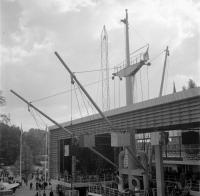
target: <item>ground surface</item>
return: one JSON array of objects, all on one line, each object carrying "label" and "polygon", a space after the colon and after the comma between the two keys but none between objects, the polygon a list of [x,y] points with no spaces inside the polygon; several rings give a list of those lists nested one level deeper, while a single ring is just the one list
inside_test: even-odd
[{"label": "ground surface", "polygon": [[[16,196],[35,196],[37,191],[36,192],[35,186],[35,182],[34,180],[32,181],[34,186],[33,186],[32,190],[30,190],[29,185],[31,181],[28,182],[28,186],[27,186],[24,184],[19,188],[16,190],[15,195]],[[47,196],[49,196],[50,189],[53,188],[54,196],[58,196],[57,195],[55,192],[55,187],[51,187],[49,186],[48,186],[46,191],[45,189],[46,195]],[[43,196],[43,191],[44,193],[43,189],[41,192],[41,195],[38,196]]]}]

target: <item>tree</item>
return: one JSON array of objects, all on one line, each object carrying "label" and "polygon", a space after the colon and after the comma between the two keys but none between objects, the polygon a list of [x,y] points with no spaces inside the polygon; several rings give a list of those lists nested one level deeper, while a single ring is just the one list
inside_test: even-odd
[{"label": "tree", "polygon": [[14,126],[10,126],[6,124],[2,123],[0,123],[0,158],[1,158],[0,162],[6,165],[13,165],[19,155],[20,139],[20,130],[19,128]]},{"label": "tree", "polygon": [[38,129],[30,129],[29,131],[24,133],[23,138],[26,142],[32,152],[33,156],[33,160],[34,164],[38,164],[40,163],[40,159],[38,159],[38,155],[44,155],[45,153],[45,147],[46,131]]},{"label": "tree", "polygon": [[184,92],[185,90],[197,87],[196,83],[191,79],[189,79],[187,84],[187,88],[185,85],[182,87],[182,89]]},{"label": "tree", "polygon": [[[8,124],[10,121],[10,119],[8,115],[4,114],[1,114],[0,112],[0,123]],[[0,89],[0,107],[5,105],[6,104],[6,100],[4,96],[2,96],[2,92]]]},{"label": "tree", "polygon": [[4,96],[2,96],[2,91],[0,89],[0,106],[5,104],[6,101]]},{"label": "tree", "polygon": [[[31,172],[32,174],[33,168],[33,158],[32,153],[30,148],[24,140],[22,147],[23,151],[22,152],[22,174],[26,177],[24,178],[28,178],[28,176]],[[20,158],[19,155],[14,165],[14,171],[15,175],[19,174],[20,172]]]}]

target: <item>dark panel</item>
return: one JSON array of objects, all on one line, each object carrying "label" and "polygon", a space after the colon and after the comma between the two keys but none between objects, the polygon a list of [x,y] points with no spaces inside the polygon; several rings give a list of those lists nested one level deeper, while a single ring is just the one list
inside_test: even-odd
[{"label": "dark panel", "polygon": [[111,146],[111,135],[108,133],[104,134],[99,134],[95,136],[95,146]]},{"label": "dark panel", "polygon": [[189,131],[187,132],[182,132],[182,144],[186,145],[189,144],[199,144],[200,142],[199,133],[194,131]]}]

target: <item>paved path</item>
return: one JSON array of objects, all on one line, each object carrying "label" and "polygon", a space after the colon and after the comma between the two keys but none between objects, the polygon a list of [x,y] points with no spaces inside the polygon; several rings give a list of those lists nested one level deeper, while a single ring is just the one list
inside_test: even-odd
[{"label": "paved path", "polygon": [[[18,188],[15,193],[15,196],[35,196],[36,192],[35,187],[34,186],[32,190],[29,189],[29,185],[30,181],[28,184],[28,185],[27,187],[24,183],[22,186],[23,187]],[[49,196],[50,188],[52,187],[47,187],[47,190],[44,192],[46,192],[46,196]],[[43,196],[43,192],[45,191],[41,191],[41,196]],[[57,195],[54,190],[54,196],[58,196]]]}]

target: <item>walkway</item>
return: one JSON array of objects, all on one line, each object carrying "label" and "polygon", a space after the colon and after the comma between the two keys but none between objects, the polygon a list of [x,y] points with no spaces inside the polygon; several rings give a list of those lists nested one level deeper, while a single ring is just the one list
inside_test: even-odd
[{"label": "walkway", "polygon": [[[24,183],[22,186],[23,187],[18,188],[15,193],[15,196],[34,196],[36,195],[35,184],[36,183],[33,183],[34,185],[32,190],[30,190],[29,185],[30,181],[28,184],[28,185],[27,187]],[[49,194],[51,187],[49,186],[48,186],[46,191],[45,189],[46,195],[47,196],[49,196]],[[55,187],[53,187],[54,196],[58,196],[57,195],[55,192]],[[43,196],[43,192],[45,191],[41,191],[41,196]]]}]

